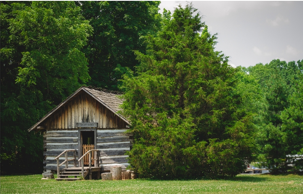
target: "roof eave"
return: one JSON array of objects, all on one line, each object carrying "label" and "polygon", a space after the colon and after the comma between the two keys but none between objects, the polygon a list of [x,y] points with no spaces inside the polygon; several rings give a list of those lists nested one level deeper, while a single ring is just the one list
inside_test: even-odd
[{"label": "roof eave", "polygon": [[92,97],[104,106],[111,111],[117,116],[129,125],[130,125],[130,122],[121,115],[116,112],[110,107],[103,102],[103,101],[96,97],[91,93],[87,90],[85,88],[87,87],[83,86],[82,86],[62,102],[56,107],[49,112],[41,119],[38,122],[28,129],[28,132],[32,132],[30,131],[37,129],[38,126],[45,120],[61,107],[68,101],[82,90]]}]

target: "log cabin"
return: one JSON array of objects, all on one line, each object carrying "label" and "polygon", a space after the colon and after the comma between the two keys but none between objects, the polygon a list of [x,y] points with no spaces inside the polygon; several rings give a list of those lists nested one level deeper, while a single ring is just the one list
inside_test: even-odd
[{"label": "log cabin", "polygon": [[[69,178],[66,175],[77,176],[71,173],[82,168],[82,176],[89,174],[91,179],[92,173],[92,169],[97,169],[98,173],[110,170],[111,166],[119,165],[124,169],[129,165],[128,160],[128,155],[124,154],[131,149],[131,135],[126,133],[127,129],[130,125],[129,121],[118,112],[123,101],[120,97],[120,93],[88,87],[81,87],[60,104],[52,110],[28,130],[29,132],[34,131],[43,133],[44,149],[44,169],[50,171],[57,171],[58,177]],[[89,165],[91,172],[87,170]],[[88,152],[92,150],[89,154],[83,155]],[[73,170],[68,173],[68,169]]]}]

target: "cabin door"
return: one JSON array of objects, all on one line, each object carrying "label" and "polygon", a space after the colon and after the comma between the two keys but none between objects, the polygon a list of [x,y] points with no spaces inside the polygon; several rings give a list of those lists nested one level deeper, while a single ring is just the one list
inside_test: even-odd
[{"label": "cabin door", "polygon": [[[80,149],[82,153],[81,155],[85,154],[88,151],[92,149],[95,149],[95,131],[81,131],[81,142]],[[87,166],[89,165],[89,154],[87,154],[84,158],[84,165]],[[92,156],[91,164],[93,167],[94,163],[94,159],[93,161],[94,156],[94,152],[93,151],[91,156]]]}]

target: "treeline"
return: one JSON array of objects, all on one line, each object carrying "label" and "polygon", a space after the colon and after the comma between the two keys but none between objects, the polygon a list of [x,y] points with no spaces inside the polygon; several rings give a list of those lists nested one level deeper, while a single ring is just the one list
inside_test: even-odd
[{"label": "treeline", "polygon": [[274,60],[267,64],[260,64],[247,68],[242,67],[234,68],[228,65],[228,58],[221,52],[215,51],[216,35],[211,35],[194,8],[189,5],[184,8],[178,7],[173,14],[166,11],[162,14],[158,14],[159,2],[1,2],[0,26],[1,30],[1,48],[0,52],[1,68],[1,173],[15,173],[30,172],[41,173],[42,169],[43,143],[41,134],[28,133],[27,129],[35,123],[49,111],[82,85],[87,85],[125,92],[124,114],[131,120],[132,125],[130,131],[134,134],[135,142],[130,154],[130,164],[142,177],[167,178],[187,178],[200,177],[233,176],[245,169],[248,162],[254,161],[269,168],[275,173],[292,171],[297,172],[303,165],[296,161],[295,167],[290,168],[286,155],[303,154],[303,61],[289,62]]},{"label": "treeline", "polygon": [[273,60],[268,64],[258,64],[254,66],[246,68],[242,68],[238,75],[240,81],[237,87],[238,91],[242,94],[244,100],[243,104],[247,110],[254,114],[254,118],[253,122],[256,129],[255,139],[256,143],[255,161],[259,162],[259,166],[269,167],[272,173],[291,172],[299,173],[299,169],[303,170],[303,160],[297,160],[296,154],[303,154],[303,66],[303,60],[288,62],[277,60]]}]

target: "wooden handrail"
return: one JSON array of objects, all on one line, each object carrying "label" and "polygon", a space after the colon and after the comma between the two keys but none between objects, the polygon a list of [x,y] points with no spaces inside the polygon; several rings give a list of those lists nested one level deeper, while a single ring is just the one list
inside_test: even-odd
[{"label": "wooden handrail", "polygon": [[88,151],[84,154],[78,159],[79,165],[81,165],[82,169],[82,177],[84,177],[84,160],[83,162],[84,156],[87,156],[85,155],[89,154],[89,167],[90,179],[92,179],[91,163],[91,157],[92,151],[95,151],[94,157],[93,161],[94,159],[94,166],[96,167],[98,166],[99,168],[98,156],[98,152],[100,152],[100,150],[96,149],[92,149]]},{"label": "wooden handrail", "polygon": [[61,166],[66,162],[70,161],[74,161],[76,159],[71,159],[63,161],[61,164],[58,165]]},{"label": "wooden handrail", "polygon": [[55,160],[65,153],[67,152],[74,151],[78,151],[75,149],[68,149],[66,150],[65,150],[55,158]]},{"label": "wooden handrail", "polygon": [[[68,161],[74,161],[74,167],[76,167],[76,154],[77,150],[75,149],[69,149],[65,150],[54,159],[57,160],[57,178],[61,177],[60,176],[60,166],[62,166],[65,162],[65,167],[68,168]],[[70,152],[73,151],[74,153],[74,159],[68,159],[68,152]],[[59,165],[59,160],[60,156],[64,155],[62,154],[65,154],[65,160],[60,164]]]},{"label": "wooden handrail", "polygon": [[78,161],[79,163],[81,159],[82,160],[84,156],[88,154],[89,152],[94,151],[101,151],[97,149],[92,149],[88,151],[78,159]]}]

